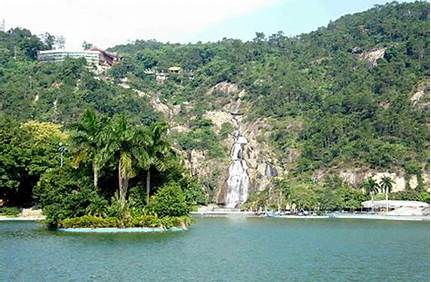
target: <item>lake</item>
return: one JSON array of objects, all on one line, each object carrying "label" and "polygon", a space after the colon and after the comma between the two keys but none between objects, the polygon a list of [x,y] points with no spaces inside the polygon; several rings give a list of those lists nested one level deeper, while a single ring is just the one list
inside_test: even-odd
[{"label": "lake", "polygon": [[429,222],[384,221],[380,220],[251,218],[250,218],[196,218],[196,222],[188,231],[159,234],[75,234],[46,230],[42,225],[32,222],[0,222],[0,281],[7,281],[282,281],[429,281]]}]

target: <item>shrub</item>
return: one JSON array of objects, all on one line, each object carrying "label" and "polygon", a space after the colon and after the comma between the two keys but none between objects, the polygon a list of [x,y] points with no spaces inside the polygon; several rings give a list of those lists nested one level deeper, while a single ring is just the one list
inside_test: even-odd
[{"label": "shrub", "polygon": [[152,212],[160,217],[173,216],[181,216],[189,214],[189,208],[186,201],[185,196],[178,183],[174,182],[170,182],[163,186],[158,192],[150,201],[148,208],[148,212]]},{"label": "shrub", "polygon": [[185,177],[180,181],[182,189],[184,193],[186,201],[189,206],[194,205],[206,205],[208,202],[208,196],[200,183],[195,179],[191,177]]},{"label": "shrub", "polygon": [[234,132],[234,128],[232,124],[228,122],[224,122],[221,126],[221,128],[219,133],[222,139],[224,139],[228,137],[228,136]]},{"label": "shrub", "polygon": [[119,223],[117,218],[111,217],[104,218],[95,216],[85,215],[84,216],[72,218],[68,218],[61,221],[59,225],[64,228],[94,228],[113,227],[117,227]]},{"label": "shrub", "polygon": [[132,225],[135,227],[159,227],[162,223],[161,219],[154,215],[140,215],[142,216],[137,216],[132,219]]},{"label": "shrub", "polygon": [[168,216],[161,219],[161,223],[162,223],[164,227],[168,228],[173,227],[180,227],[184,226],[186,227],[192,224],[192,220],[189,216],[173,217]]},{"label": "shrub", "polygon": [[159,218],[155,215],[142,215],[134,217],[125,225],[123,221],[115,217],[106,217],[106,218],[95,216],[87,215],[83,215],[85,216],[64,219],[59,222],[58,226],[65,228],[97,228],[120,227],[159,227],[162,225],[166,228],[174,227],[187,226],[191,225],[191,218],[187,216],[176,217],[172,217],[168,216],[163,218]]},{"label": "shrub", "polygon": [[111,199],[111,203],[107,208],[107,216],[110,217],[114,217],[121,218],[125,217],[126,214],[129,213],[129,207],[128,202],[124,203],[123,203],[119,197],[119,193],[118,195],[117,191]]},{"label": "shrub", "polygon": [[420,201],[429,203],[430,199],[430,195],[429,192],[424,192],[416,190],[410,189],[405,189],[407,190],[390,193],[389,198],[392,200],[401,200]]},{"label": "shrub", "polygon": [[135,213],[136,212],[142,211],[146,204],[146,196],[145,187],[141,186],[136,186],[129,189],[129,194],[128,201],[131,209],[133,209]]},{"label": "shrub", "polygon": [[57,226],[59,222],[67,218],[81,217],[89,213],[96,215],[102,215],[106,213],[104,207],[108,203],[99,195],[98,195],[88,176],[78,174],[72,167],[66,166],[65,167],[47,170],[42,176],[37,185],[34,191],[34,195],[39,201],[46,216],[46,221],[48,225]]},{"label": "shrub", "polygon": [[0,208],[0,215],[7,216],[11,216],[15,217],[19,215],[21,213],[22,209],[15,207],[4,207]]}]

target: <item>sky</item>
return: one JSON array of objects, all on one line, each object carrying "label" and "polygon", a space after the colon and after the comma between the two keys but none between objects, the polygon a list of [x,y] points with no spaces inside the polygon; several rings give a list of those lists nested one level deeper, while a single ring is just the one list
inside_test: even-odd
[{"label": "sky", "polygon": [[[321,26],[326,26],[330,20],[334,20],[343,15],[367,10],[377,4],[384,4],[389,0],[371,0],[181,0],[69,0],[0,0],[0,20],[5,19],[6,30],[15,27],[21,27],[29,29],[36,34],[47,32],[57,36],[61,35],[66,37],[66,49],[80,49],[84,40],[102,48],[106,48],[140,39],[154,39],[164,42],[177,42],[184,43],[200,41],[217,41],[224,37],[249,40],[255,37],[255,32],[263,32],[268,35],[281,31],[286,35],[296,35],[315,30]],[[410,0],[398,2],[413,2]]]}]

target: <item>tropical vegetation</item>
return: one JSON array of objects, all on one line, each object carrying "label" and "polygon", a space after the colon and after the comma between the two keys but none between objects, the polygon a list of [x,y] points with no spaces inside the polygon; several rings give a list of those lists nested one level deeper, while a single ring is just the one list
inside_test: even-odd
[{"label": "tropical vegetation", "polygon": [[[189,151],[198,150],[205,152],[205,157],[226,163],[228,152],[222,143],[234,132],[230,123],[223,123],[219,131],[205,113],[223,108],[232,97],[214,90],[214,86],[220,83],[229,83],[245,91],[240,111],[248,122],[265,121],[270,129],[259,136],[259,141],[272,149],[277,160],[289,173],[276,177],[265,190],[252,193],[244,208],[253,208],[262,206],[285,207],[321,211],[358,209],[362,200],[379,198],[429,200],[424,176],[429,170],[429,2],[401,3],[391,2],[360,13],[344,16],[310,33],[287,37],[281,32],[267,36],[259,31],[251,41],[224,38],[216,42],[181,44],[142,40],[110,48],[121,55],[122,61],[103,73],[83,59],[69,59],[57,64],[37,62],[37,51],[50,49],[62,42],[48,33],[38,37],[26,29],[16,28],[0,33],[0,195],[8,207],[25,207],[35,205],[42,207],[48,223],[54,226],[117,226],[168,225],[183,220],[193,206],[206,203],[217,182],[210,179],[195,179],[183,163]],[[387,177],[380,180],[365,179],[363,184],[348,184],[337,176],[338,169],[347,168],[361,168],[365,171],[386,171],[404,175],[407,183],[406,191],[392,192],[393,184]],[[152,102],[156,98],[176,108],[176,115],[165,117],[154,109]],[[172,74],[162,83],[155,78],[157,72],[165,72],[172,66],[181,66],[182,72]],[[185,126],[186,130],[169,132],[172,124]],[[418,187],[408,187],[410,177],[416,177]],[[213,175],[220,177],[224,174],[214,167]],[[315,178],[317,172],[324,172],[325,177]]]},{"label": "tropical vegetation", "polygon": [[[102,226],[118,226],[123,227],[142,226],[151,219],[152,225],[170,226],[189,223],[187,216],[193,205],[207,203],[203,188],[189,174],[165,138],[167,128],[162,124],[155,124],[148,127],[133,123],[124,115],[119,115],[112,118],[100,117],[91,110],[87,110],[79,123],[73,125],[71,130],[66,132],[51,124],[25,125],[24,129],[46,127],[35,138],[43,136],[43,140],[34,146],[47,146],[57,161],[45,164],[42,169],[34,188],[25,198],[14,197],[15,193],[23,196],[25,191],[20,191],[20,183],[11,181],[5,198],[18,204],[25,204],[24,200],[36,201],[42,208],[49,226],[60,226],[89,227],[93,222],[95,227]],[[62,137],[68,148],[63,167],[59,164],[58,136]],[[149,183],[148,174],[149,169],[154,176],[153,181]],[[11,171],[21,164],[12,164]],[[36,155],[27,157],[35,162]],[[19,177],[17,181],[26,181]],[[25,173],[27,167],[22,167]]]}]

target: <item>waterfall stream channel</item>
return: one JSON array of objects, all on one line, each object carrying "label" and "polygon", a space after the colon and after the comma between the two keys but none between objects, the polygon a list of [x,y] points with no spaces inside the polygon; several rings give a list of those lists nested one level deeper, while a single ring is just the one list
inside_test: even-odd
[{"label": "waterfall stream channel", "polygon": [[250,179],[248,173],[248,167],[246,162],[244,158],[244,147],[247,143],[247,139],[241,134],[240,124],[239,120],[241,117],[240,115],[235,113],[231,113],[233,121],[235,125],[234,139],[234,143],[231,150],[231,160],[232,162],[229,168],[229,176],[227,182],[227,192],[225,204],[226,208],[239,208],[241,204],[245,202],[248,198],[249,186]]}]

